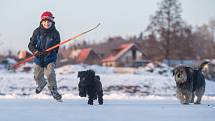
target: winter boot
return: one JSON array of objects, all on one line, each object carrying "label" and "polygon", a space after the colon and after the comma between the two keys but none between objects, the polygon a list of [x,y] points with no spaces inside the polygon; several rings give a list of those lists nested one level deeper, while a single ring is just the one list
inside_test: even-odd
[{"label": "winter boot", "polygon": [[57,88],[58,87],[49,87],[51,94],[55,100],[56,99],[58,101],[62,101],[61,98],[62,100],[62,96],[58,93]]},{"label": "winter boot", "polygon": [[35,89],[36,94],[38,94],[43,90],[47,83],[45,80],[43,83],[39,83],[41,84],[37,86],[36,91]]}]

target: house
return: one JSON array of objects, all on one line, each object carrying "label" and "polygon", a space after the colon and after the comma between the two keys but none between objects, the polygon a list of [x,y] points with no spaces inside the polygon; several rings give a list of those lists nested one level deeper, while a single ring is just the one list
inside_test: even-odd
[{"label": "house", "polygon": [[125,41],[122,37],[118,36],[115,36],[117,37],[112,37],[108,38],[106,42],[97,44],[90,46],[90,48],[94,48],[93,49],[101,58],[105,58],[106,56],[111,54],[113,52],[111,51],[123,44],[126,43],[126,39]]},{"label": "house", "polygon": [[143,55],[144,55],[142,51],[136,44],[132,43],[127,43],[120,45],[120,46],[113,50],[113,52],[108,56],[102,60],[102,65],[107,66],[111,66],[116,67],[120,66],[121,67],[126,66],[134,62],[141,60],[143,60]]},{"label": "house", "polygon": [[60,67],[65,65],[74,64],[75,62],[75,60],[71,58],[69,58],[69,56],[72,50],[68,49],[64,48],[66,47],[63,47],[59,48],[58,54],[58,58],[56,63],[56,67]]},{"label": "house", "polygon": [[85,48],[81,50],[77,58],[76,59],[76,63],[78,64],[82,64],[80,63],[84,64],[95,65],[93,64],[100,65],[101,64],[101,60],[100,56],[96,54],[94,50],[90,48]]},{"label": "house", "polygon": [[76,48],[70,48],[66,49],[64,46],[64,48],[60,48],[59,50],[58,57],[57,65],[58,67],[70,64],[87,64],[91,65],[96,64],[100,65],[101,63],[101,59],[99,55],[91,48],[82,48],[84,49]]}]

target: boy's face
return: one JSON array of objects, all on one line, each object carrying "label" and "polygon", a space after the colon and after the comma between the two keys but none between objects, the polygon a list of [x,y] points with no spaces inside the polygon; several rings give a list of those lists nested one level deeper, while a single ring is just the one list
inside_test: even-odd
[{"label": "boy's face", "polygon": [[47,20],[43,20],[41,24],[42,24],[42,25],[45,29],[49,29],[52,25],[53,23],[51,21]]}]

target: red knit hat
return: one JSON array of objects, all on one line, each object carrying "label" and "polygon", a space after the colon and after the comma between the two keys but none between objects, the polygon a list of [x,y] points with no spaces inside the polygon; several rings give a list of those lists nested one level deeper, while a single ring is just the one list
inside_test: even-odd
[{"label": "red knit hat", "polygon": [[46,11],[42,13],[41,17],[41,21],[45,20],[49,20],[53,22],[54,22],[54,17],[52,13],[48,11]]}]

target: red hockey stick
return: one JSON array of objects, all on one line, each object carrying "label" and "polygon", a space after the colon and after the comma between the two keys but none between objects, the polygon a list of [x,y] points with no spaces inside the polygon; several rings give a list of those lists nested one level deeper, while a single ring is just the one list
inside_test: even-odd
[{"label": "red hockey stick", "polygon": [[[100,22],[98,25],[93,28],[79,34],[73,37],[63,41],[60,43],[47,49],[46,52],[50,51],[66,43],[79,37],[95,29],[99,26],[100,26]],[[34,57],[34,55],[32,55],[32,56],[25,59],[12,66],[12,68],[16,69],[22,65],[23,64],[27,62],[32,60]]]}]

